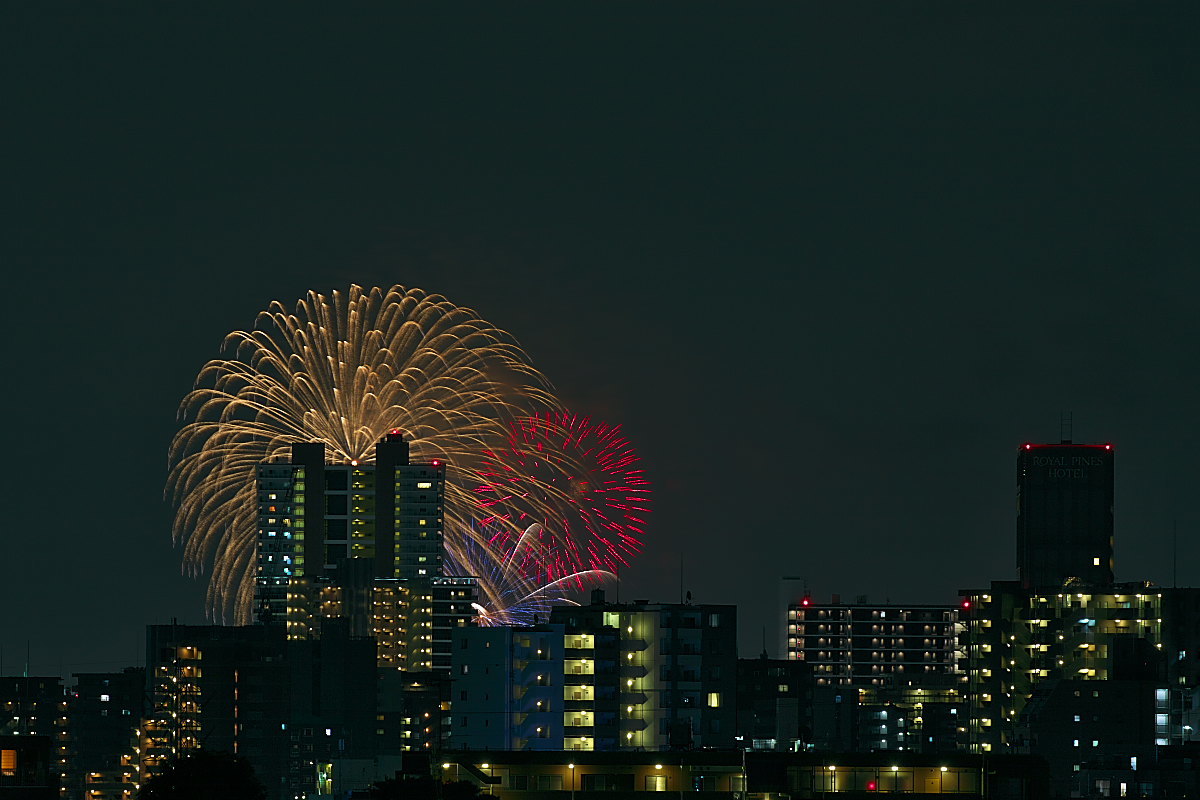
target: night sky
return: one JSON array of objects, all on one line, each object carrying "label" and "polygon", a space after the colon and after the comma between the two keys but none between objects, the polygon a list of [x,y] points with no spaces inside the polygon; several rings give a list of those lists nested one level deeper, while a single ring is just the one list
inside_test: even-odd
[{"label": "night sky", "polygon": [[826,4],[501,4],[304,15],[290,7],[194,14],[181,4],[145,5],[139,13],[4,11],[3,252],[6,280],[4,415],[11,426],[0,543],[3,673],[20,672],[28,639],[35,674],[104,671],[141,663],[146,623],[204,621],[204,581],[182,576],[162,490],[178,403],[228,331],[247,327],[272,298],[292,302],[308,290],[400,284],[443,294],[513,333],[571,408],[624,425],[656,487],[645,555],[622,575],[620,598],[678,601],[682,582],[697,601],[739,604],[743,656],[754,656],[778,612],[780,575],[804,576],[815,596],[954,603],[959,588],[1015,577],[1015,449],[1022,441],[1058,441],[1060,412],[1073,411],[1076,441],[1113,441],[1117,453],[1117,578],[1171,582],[1171,523],[1179,521],[1179,584],[1199,585],[1197,235],[1200,216],[1200,16],[1194,4]]}]

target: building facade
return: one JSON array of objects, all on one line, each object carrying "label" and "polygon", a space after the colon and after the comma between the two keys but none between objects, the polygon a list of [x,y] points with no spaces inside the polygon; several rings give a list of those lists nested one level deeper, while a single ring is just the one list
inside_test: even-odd
[{"label": "building facade", "polygon": [[57,676],[0,676],[0,736],[24,736],[45,737],[51,744],[51,759],[53,780],[56,787],[67,779],[70,735],[67,713],[67,700],[61,678]]},{"label": "building facade", "polygon": [[378,723],[379,700],[374,641],[370,638],[352,636],[345,619],[325,620],[318,639],[289,640],[277,625],[225,626],[158,625],[148,627],[146,682],[148,712],[139,730],[138,756],[142,781],[160,772],[170,759],[194,749],[222,750],[247,759],[253,765],[271,800],[296,800],[315,791],[319,769],[338,759],[374,759],[384,743]]},{"label": "building facade", "polygon": [[454,636],[451,747],[523,750],[662,750],[671,747],[732,747],[736,731],[736,614],[733,606],[604,602],[603,591],[596,591],[590,605],[554,608],[549,623],[525,628],[456,629]]},{"label": "building facade", "polygon": [[126,800],[136,795],[139,773],[133,754],[135,736],[145,712],[145,669],[130,667],[120,672],[74,674],[75,684],[67,693],[69,732],[67,775],[64,785],[69,797],[91,800]]},{"label": "building facade", "polygon": [[259,464],[257,472],[258,557],[255,587],[255,618],[261,623],[285,623],[290,640],[318,638],[322,619],[347,618],[353,635],[376,637],[379,666],[409,671],[449,669],[449,628],[469,624],[475,615],[476,583],[473,578],[444,576],[444,514],[445,464],[436,460],[420,464],[411,463],[408,444],[396,429],[376,445],[373,463],[329,463],[322,442],[294,444],[289,460]]},{"label": "building facade", "polygon": [[961,625],[955,605],[905,605],[833,602],[824,605],[806,596],[787,608],[787,659],[806,662],[812,669],[817,685],[861,686],[898,685],[928,677],[956,674],[959,670],[958,638]]},{"label": "building facade", "polygon": [[741,747],[757,750],[779,750],[794,751],[808,748],[812,744],[814,685],[811,666],[801,661],[785,659],[769,659],[765,651],[756,659],[738,659],[737,666],[736,708],[736,743]]},{"label": "building facade", "polygon": [[[1040,684],[1050,680],[1103,681],[1117,678],[1122,654],[1137,652],[1138,643],[1158,654],[1163,654],[1163,593],[1143,583],[1120,584],[1101,591],[1078,586],[1079,591],[1027,592],[1016,582],[994,582],[989,590],[964,592],[963,615],[966,622],[964,634],[970,707],[965,740],[973,752],[1008,751],[1020,745],[1017,731],[1022,712]],[[1170,738],[1165,720],[1159,738]],[[1164,691],[1168,689],[1165,672],[1160,680]]]},{"label": "building facade", "polygon": [[1026,590],[1057,591],[1067,580],[1101,588],[1114,582],[1114,451],[1111,444],[1077,444],[1065,441],[1058,444],[1022,444],[1017,454],[1017,560],[1021,585]]},{"label": "building facade", "polygon": [[57,800],[60,796],[60,759],[56,757],[59,744],[55,737],[40,735],[22,735],[0,734],[0,797],[18,800]]},{"label": "building facade", "polygon": [[871,754],[792,753],[730,750],[696,750],[665,753],[643,752],[454,752],[434,768],[435,780],[468,781],[490,796],[513,800],[571,796],[660,797],[665,793],[706,798],[794,798],[865,797],[871,794],[946,795],[962,798],[1046,798],[1047,781],[1042,760],[1028,756],[990,757],[960,753],[933,757],[911,753]]}]

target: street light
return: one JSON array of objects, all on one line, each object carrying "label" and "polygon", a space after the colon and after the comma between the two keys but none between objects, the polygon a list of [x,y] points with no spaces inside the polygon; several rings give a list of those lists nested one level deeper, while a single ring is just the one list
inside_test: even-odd
[{"label": "street light", "polygon": [[569,763],[568,767],[570,771],[571,783],[571,796],[572,800],[574,800],[575,794],[575,763]]}]

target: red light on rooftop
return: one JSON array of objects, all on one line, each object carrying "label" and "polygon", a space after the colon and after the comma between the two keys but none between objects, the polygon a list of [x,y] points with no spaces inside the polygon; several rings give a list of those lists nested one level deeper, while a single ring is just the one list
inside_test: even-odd
[{"label": "red light on rooftop", "polygon": [[1105,447],[1106,450],[1111,450],[1111,444],[1106,444]]},{"label": "red light on rooftop", "polygon": [[867,791],[877,791],[877,782],[873,780],[867,783]]},{"label": "red light on rooftop", "polygon": [[971,606],[971,602],[968,600],[963,600],[962,604],[962,608],[965,609],[969,609]]},{"label": "red light on rooftop", "polygon": [[438,466],[441,462],[440,461],[435,459],[435,460],[432,461],[432,465],[434,466]]},{"label": "red light on rooftop", "polygon": [[801,604],[803,606],[809,606],[811,603],[811,599],[808,597],[806,597],[802,599]]},{"label": "red light on rooftop", "polygon": [[388,432],[392,435],[398,435],[402,432],[397,428],[393,428]]},{"label": "red light on rooftop", "polygon": [[1027,444],[1024,445],[1025,449],[1027,450],[1031,449],[1032,445],[1027,443]]}]

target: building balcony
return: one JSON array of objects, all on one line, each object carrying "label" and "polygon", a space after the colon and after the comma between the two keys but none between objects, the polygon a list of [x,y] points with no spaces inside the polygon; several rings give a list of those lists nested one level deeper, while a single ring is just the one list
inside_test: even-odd
[{"label": "building balcony", "polygon": [[563,701],[563,710],[567,712],[578,711],[593,711],[595,707],[595,700],[577,700],[571,699]]},{"label": "building balcony", "polygon": [[573,738],[592,737],[596,734],[594,725],[566,725],[563,730],[563,734],[565,738]]},{"label": "building balcony", "polygon": [[1106,610],[1103,614],[1096,615],[1111,620],[1136,620],[1141,617],[1141,613],[1138,609],[1132,608],[1115,608]]}]

